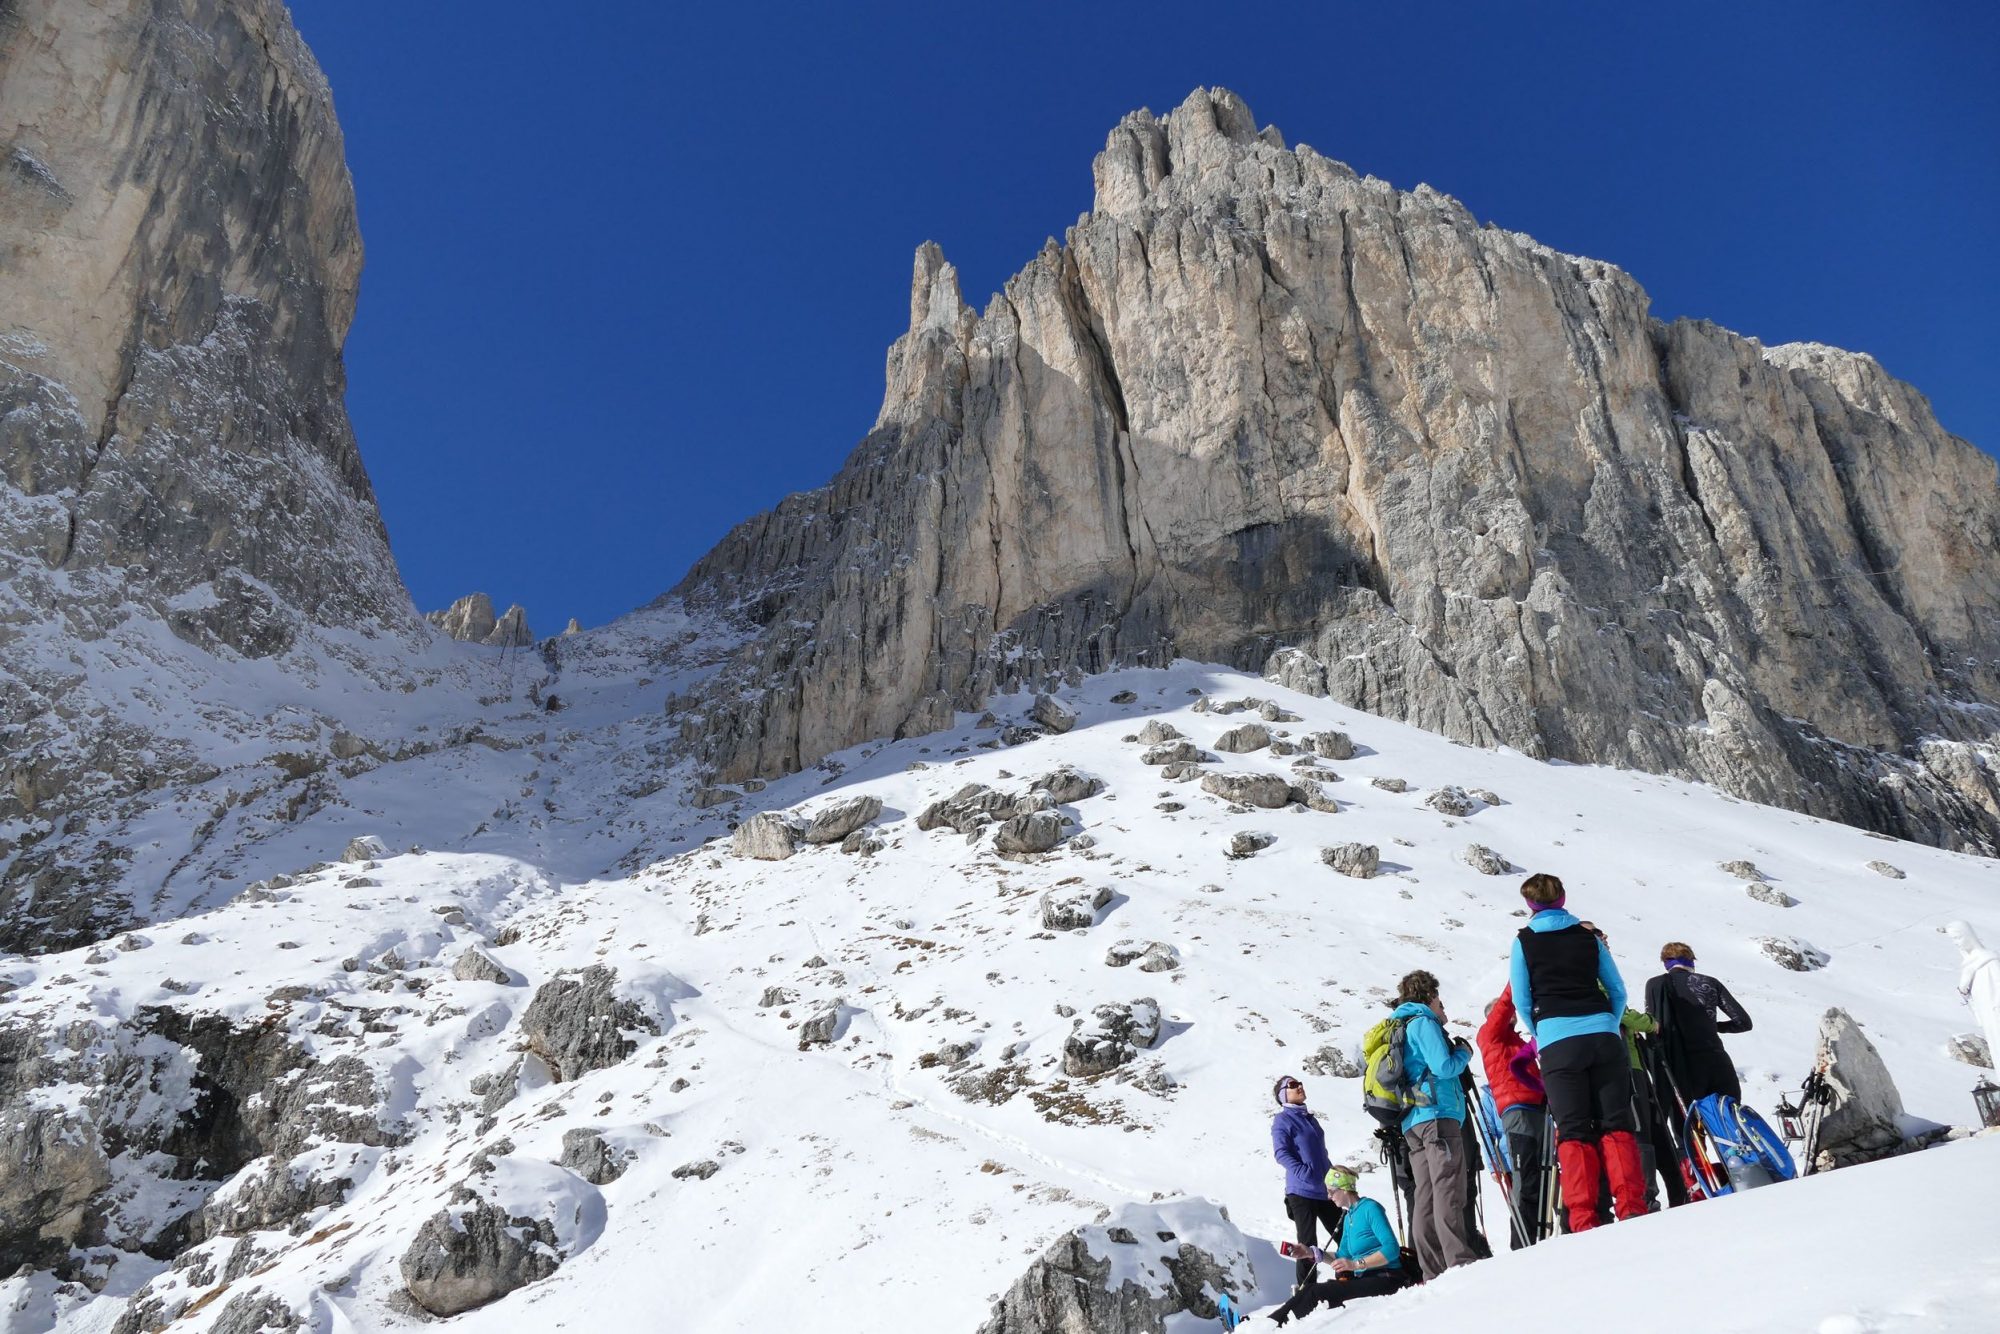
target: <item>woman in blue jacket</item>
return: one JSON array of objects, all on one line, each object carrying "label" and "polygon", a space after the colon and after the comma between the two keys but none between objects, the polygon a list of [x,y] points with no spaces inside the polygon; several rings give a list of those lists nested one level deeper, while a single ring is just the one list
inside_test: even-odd
[{"label": "woman in blue jacket", "polygon": [[[1323,1224],[1330,1242],[1340,1239],[1343,1210],[1331,1201],[1323,1179],[1330,1166],[1323,1131],[1316,1117],[1305,1108],[1306,1096],[1302,1083],[1288,1075],[1275,1083],[1272,1093],[1279,1107],[1271,1126],[1274,1156],[1285,1169],[1285,1210],[1295,1227],[1298,1245],[1309,1250],[1316,1242],[1315,1223]],[[1313,1260],[1301,1257],[1297,1263],[1297,1286],[1303,1287],[1313,1276]]]},{"label": "woman in blue jacket", "polygon": [[1303,1316],[1323,1305],[1338,1307],[1358,1298],[1391,1293],[1410,1281],[1402,1262],[1402,1253],[1381,1204],[1357,1194],[1355,1169],[1343,1165],[1330,1168],[1325,1179],[1330,1199],[1345,1212],[1345,1223],[1338,1248],[1330,1255],[1315,1247],[1308,1263],[1325,1263],[1335,1271],[1333,1280],[1309,1281],[1286,1303],[1269,1314],[1271,1319],[1281,1327],[1294,1315]]}]

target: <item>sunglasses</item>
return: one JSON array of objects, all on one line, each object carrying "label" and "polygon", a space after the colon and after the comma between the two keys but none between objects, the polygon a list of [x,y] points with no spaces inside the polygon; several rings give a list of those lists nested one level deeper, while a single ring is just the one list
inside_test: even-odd
[{"label": "sunglasses", "polygon": [[1288,1091],[1292,1089],[1303,1089],[1302,1083],[1293,1079],[1287,1079],[1281,1082],[1280,1087],[1282,1091]]}]

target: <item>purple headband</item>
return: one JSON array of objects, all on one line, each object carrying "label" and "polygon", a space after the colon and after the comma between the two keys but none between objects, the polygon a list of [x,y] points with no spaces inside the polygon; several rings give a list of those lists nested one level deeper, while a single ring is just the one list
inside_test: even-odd
[{"label": "purple headband", "polygon": [[1566,892],[1558,896],[1554,903],[1544,904],[1532,904],[1536,912],[1563,909],[1566,903]]}]

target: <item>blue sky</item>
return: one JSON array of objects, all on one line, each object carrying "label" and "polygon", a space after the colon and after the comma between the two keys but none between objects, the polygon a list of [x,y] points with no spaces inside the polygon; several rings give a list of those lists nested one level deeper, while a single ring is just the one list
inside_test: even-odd
[{"label": "blue sky", "polygon": [[1649,289],[1657,316],[1701,316],[1770,342],[1811,339],[1866,351],[1929,395],[1948,430],[1999,449],[2000,6],[1981,4],[1534,4],[758,5],[293,0],[294,17],[333,82],[369,256],[347,354],[350,408],[406,580],[425,610],[476,588],[526,606],[537,632],[601,623],[660,594],[734,523],[830,476],[874,420],[887,346],[905,325],[911,252],[933,238],[959,268],[974,307],[1090,205],[1090,160],[1119,116],[1141,105],[1167,111],[1197,85],[1229,86],[1288,137],[1403,187],[1429,181],[1492,222],[1624,267]]}]

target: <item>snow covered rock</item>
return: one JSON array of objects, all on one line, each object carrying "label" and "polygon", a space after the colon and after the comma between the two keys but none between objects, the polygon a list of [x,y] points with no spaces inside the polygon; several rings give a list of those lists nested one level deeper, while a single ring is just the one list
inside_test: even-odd
[{"label": "snow covered rock", "polygon": [[1114,895],[1110,888],[1075,885],[1052,888],[1042,895],[1040,907],[1040,919],[1045,930],[1064,931],[1089,928],[1095,924],[1097,912],[1110,903]]},{"label": "snow covered rock", "polygon": [[1835,1167],[1864,1162],[1899,1152],[1906,1140],[1900,1125],[1905,1112],[1902,1096],[1874,1044],[1845,1010],[1836,1007],[1826,1010],[1820,1025],[1815,1063],[1823,1071],[1833,1091],[1833,1101],[1822,1120],[1819,1143],[1823,1155],[1830,1156]]},{"label": "snow covered rock", "polygon": [[1134,1059],[1138,1049],[1150,1048],[1159,1036],[1162,1015],[1157,1002],[1148,997],[1125,1003],[1112,1002],[1096,1005],[1087,1019],[1080,1017],[1073,1021],[1074,1029],[1064,1042],[1063,1071],[1073,1077],[1088,1077],[1103,1074]]},{"label": "snow covered rock", "polygon": [[1282,808],[1292,800],[1292,785],[1283,775],[1259,771],[1255,773],[1209,773],[1201,779],[1202,789],[1232,804],[1269,809]]},{"label": "snow covered rock", "polygon": [[1798,937],[1758,937],[1755,943],[1764,954],[1785,969],[1796,972],[1809,972],[1825,967],[1830,960],[1830,956]]},{"label": "snow covered rock", "polygon": [[233,1294],[210,1329],[210,1334],[289,1334],[309,1328],[310,1322],[279,1296],[257,1289]]},{"label": "snow covered rock", "polygon": [[1507,874],[1513,867],[1506,857],[1490,848],[1475,843],[1467,846],[1462,855],[1462,860],[1483,874],[1495,876]]},{"label": "snow covered rock", "polygon": [[1190,740],[1180,739],[1155,745],[1142,754],[1141,763],[1148,765],[1166,765],[1176,763],[1197,763],[1205,757],[1197,745]]},{"label": "snow covered rock", "polygon": [[340,859],[344,863],[360,863],[385,859],[390,855],[383,839],[373,835],[364,835],[353,838],[346,846]]},{"label": "snow covered rock", "polygon": [[266,1158],[253,1163],[205,1203],[194,1239],[216,1236],[236,1236],[282,1228],[313,1210],[339,1204],[352,1188],[352,1180],[330,1169],[324,1154],[306,1154],[288,1161]]},{"label": "snow covered rock", "polygon": [[1868,868],[1889,879],[1900,880],[1906,878],[1905,873],[1899,868],[1885,861],[1877,860],[1872,860],[1867,863]]},{"label": "snow covered rock", "polygon": [[1217,751],[1235,754],[1246,754],[1270,746],[1272,738],[1268,728],[1259,723],[1239,725],[1227,731],[1215,740],[1214,747]]},{"label": "snow covered rock", "polygon": [[1479,803],[1461,788],[1454,785],[1446,785],[1431,792],[1424,799],[1423,804],[1442,814],[1455,817],[1469,816],[1479,810]]},{"label": "snow covered rock", "polygon": [[796,854],[801,833],[799,825],[785,812],[765,811],[754,815],[740,824],[731,837],[731,855],[741,859],[772,861],[784,860]]},{"label": "snow covered rock", "polygon": [[1102,780],[1069,766],[1063,766],[1041,776],[1032,782],[1031,791],[1045,792],[1057,805],[1067,805],[1095,796],[1104,791],[1105,786]]},{"label": "snow covered rock", "polygon": [[1789,894],[1766,882],[1759,880],[1746,882],[1744,888],[1748,897],[1780,908],[1789,908],[1797,905],[1798,901]]},{"label": "snow covered rock", "polygon": [[970,783],[962,787],[950,797],[933,802],[918,815],[918,829],[926,832],[945,826],[965,835],[974,834],[996,819],[1004,818],[1013,811],[1014,799],[1005,793],[980,783]]},{"label": "snow covered rock", "polygon": [[485,951],[475,946],[467,948],[453,964],[453,977],[460,981],[476,981],[503,984],[512,984],[515,975]]},{"label": "snow covered rock", "polygon": [[1321,859],[1328,866],[1341,874],[1355,878],[1372,878],[1377,872],[1379,865],[1379,850],[1376,846],[1358,843],[1346,843],[1321,850]]},{"label": "snow covered rock", "polygon": [[1159,719],[1152,719],[1143,725],[1138,734],[1138,738],[1141,743],[1152,746],[1183,739],[1184,735],[1176,726]]},{"label": "snow covered rock", "polygon": [[611,1147],[598,1127],[577,1127],[564,1132],[559,1164],[592,1185],[603,1186],[620,1177],[628,1168],[632,1156],[628,1151]]},{"label": "snow covered rock", "polygon": [[1034,699],[1029,712],[1030,719],[1051,733],[1060,735],[1069,732],[1076,724],[1079,716],[1072,708],[1051,695],[1043,694]]},{"label": "snow covered rock", "polygon": [[1738,859],[1720,863],[1718,868],[1726,874],[1748,881],[1764,881],[1767,877],[1753,862]]},{"label": "snow covered rock", "polygon": [[846,1011],[844,1002],[838,998],[819,1005],[815,1012],[800,1024],[797,1033],[800,1050],[815,1045],[824,1045],[835,1041],[842,1032]]},{"label": "snow covered rock", "polygon": [[639,1003],[616,995],[616,969],[594,964],[573,977],[559,977],[541,985],[521,1018],[521,1030],[531,1051],[545,1062],[557,1083],[573,1080],[584,1074],[618,1064],[636,1050],[637,1042],[626,1034],[628,1030],[657,1034],[660,1026]]},{"label": "snow covered rock", "polygon": [[493,1201],[478,1201],[441,1210],[424,1222],[400,1259],[400,1273],[415,1304],[436,1316],[451,1316],[483,1306],[519,1288],[554,1274],[562,1262],[555,1226],[547,1219],[514,1216]]},{"label": "snow covered rock", "polygon": [[820,845],[840,842],[878,817],[884,808],[880,798],[871,794],[858,794],[829,803],[812,815],[804,827],[801,837],[807,844]]},{"label": "snow covered rock", "polygon": [[1947,1043],[1947,1051],[1952,1059],[1971,1066],[1989,1069],[1995,1069],[1993,1055],[1984,1036],[1976,1033],[1960,1033],[1952,1036]]},{"label": "snow covered rock", "polygon": [[1003,822],[994,835],[994,849],[1003,855],[1029,855],[1045,853],[1055,848],[1063,840],[1064,818],[1054,810],[1042,810],[1014,816]]},{"label": "snow covered rock", "polygon": [[1290,784],[1288,795],[1288,804],[1293,803],[1301,804],[1314,811],[1330,814],[1338,814],[1341,808],[1337,799],[1325,792],[1316,779],[1302,779]]},{"label": "snow covered rock", "polygon": [[1160,1334],[1180,1317],[1212,1323],[1219,1315],[1216,1297],[1225,1290],[1241,1296],[1254,1289],[1255,1279],[1246,1239],[1219,1207],[1206,1200],[1190,1198],[1147,1205],[1127,1203],[1102,1223],[1077,1228],[1054,1241],[1007,1290],[977,1334]]},{"label": "snow covered rock", "polygon": [[1384,791],[1400,794],[1406,792],[1409,786],[1406,780],[1395,777],[1378,777],[1371,779],[1372,786]]},{"label": "snow covered rock", "polygon": [[1344,1078],[1360,1078],[1364,1073],[1363,1068],[1346,1047],[1335,1044],[1328,1044],[1320,1047],[1313,1055],[1306,1058],[1301,1064],[1305,1073],[1323,1077]]},{"label": "snow covered rock", "polygon": [[1257,831],[1238,831],[1232,834],[1229,848],[1224,856],[1234,859],[1246,859],[1258,852],[1273,845],[1277,840],[1275,835]]},{"label": "snow covered rock", "polygon": [[1355,753],[1353,743],[1345,731],[1327,730],[1308,734],[1300,742],[1316,756],[1323,759],[1343,760],[1352,759]]},{"label": "snow covered rock", "polygon": [[840,850],[843,854],[863,856],[872,856],[882,851],[887,845],[883,839],[870,833],[865,829],[858,829],[848,834],[841,842]]},{"label": "snow covered rock", "polygon": [[1177,951],[1170,943],[1159,941],[1143,941],[1121,940],[1107,950],[1104,962],[1111,967],[1123,967],[1136,962],[1140,971],[1149,972],[1171,971],[1179,962]]}]

